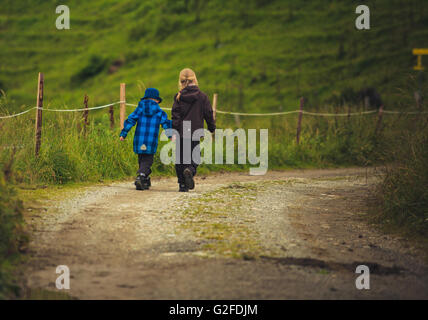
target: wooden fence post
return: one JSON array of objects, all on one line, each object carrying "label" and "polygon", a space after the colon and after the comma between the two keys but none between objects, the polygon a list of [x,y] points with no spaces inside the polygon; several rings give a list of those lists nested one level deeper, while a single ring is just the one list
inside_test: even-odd
[{"label": "wooden fence post", "polygon": [[377,125],[376,126],[376,131],[374,132],[378,133],[378,132],[381,128],[382,124],[383,112],[384,107],[382,104],[379,109]]},{"label": "wooden fence post", "polygon": [[304,97],[300,98],[300,109],[299,114],[297,127],[296,140],[296,141],[298,145],[300,141],[301,125],[303,112],[304,102]]},{"label": "wooden fence post", "polygon": [[87,94],[85,94],[84,99],[84,107],[86,110],[84,111],[83,112],[83,123],[84,129],[83,127],[84,135],[86,135],[88,123],[88,115],[89,111],[86,109],[88,109],[88,102],[89,98],[88,98]]},{"label": "wooden fence post", "polygon": [[215,122],[216,120],[216,116],[217,106],[218,94],[216,93],[214,93],[213,98],[213,103],[212,107],[213,111],[213,116]]},{"label": "wooden fence post", "polygon": [[234,118],[236,127],[239,127],[237,128],[241,127],[240,116],[236,114],[235,113]]},{"label": "wooden fence post", "polygon": [[38,156],[39,154],[40,149],[41,145],[42,123],[42,119],[43,97],[44,81],[44,77],[43,73],[39,73],[38,78],[38,84],[37,101],[35,129],[35,155]]},{"label": "wooden fence post", "polygon": [[121,83],[120,86],[120,127],[121,131],[124,127],[124,123],[126,114],[126,88],[125,83]]},{"label": "wooden fence post", "polygon": [[[244,110],[244,91],[242,83],[240,83],[238,87],[238,112],[243,112]],[[235,114],[234,117],[236,127],[241,127],[240,115]]]},{"label": "wooden fence post", "polygon": [[110,106],[109,109],[110,126],[111,129],[115,128],[114,127],[114,106]]}]

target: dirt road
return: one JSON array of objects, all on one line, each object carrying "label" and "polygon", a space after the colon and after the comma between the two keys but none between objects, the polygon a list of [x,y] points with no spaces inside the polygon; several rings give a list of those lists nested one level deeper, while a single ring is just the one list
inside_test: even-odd
[{"label": "dirt road", "polygon": [[[264,176],[249,176],[245,173],[215,175],[196,179],[196,190],[188,193],[178,193],[176,180],[172,178],[153,180],[151,191],[136,191],[131,182],[82,189],[75,197],[59,202],[46,202],[47,212],[38,216],[32,216],[30,223],[33,228],[28,267],[28,285],[32,288],[42,288],[55,291],[56,265],[68,265],[71,275],[69,295],[81,299],[267,299],[310,298],[319,299],[428,298],[428,267],[417,250],[393,237],[381,233],[367,223],[364,216],[367,212],[366,198],[372,193],[376,178],[373,172],[362,169],[338,169],[271,172]],[[370,290],[359,290],[355,288],[356,265],[365,264],[371,269]]]}]

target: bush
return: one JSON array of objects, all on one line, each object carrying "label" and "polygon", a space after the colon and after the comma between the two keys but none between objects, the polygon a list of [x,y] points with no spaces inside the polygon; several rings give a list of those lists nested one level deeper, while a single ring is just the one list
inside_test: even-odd
[{"label": "bush", "polygon": [[47,153],[43,154],[40,162],[39,163],[39,171],[43,176],[43,180],[49,182],[59,184],[63,184],[73,180],[78,176],[76,168],[76,164],[72,157],[62,148],[56,148],[50,149]]},{"label": "bush", "polygon": [[19,286],[17,285],[13,275],[13,267],[18,261],[23,247],[28,240],[28,239],[23,227],[23,218],[22,213],[23,209],[22,202],[17,198],[13,189],[7,185],[2,175],[0,177],[0,299],[8,298],[19,295]]},{"label": "bush", "polygon": [[396,138],[395,145],[384,155],[388,162],[385,169],[385,177],[379,189],[378,195],[382,205],[382,213],[381,217],[384,222],[397,226],[405,230],[422,235],[428,236],[428,168],[427,164],[428,154],[428,118],[412,121],[412,130],[407,131]]}]

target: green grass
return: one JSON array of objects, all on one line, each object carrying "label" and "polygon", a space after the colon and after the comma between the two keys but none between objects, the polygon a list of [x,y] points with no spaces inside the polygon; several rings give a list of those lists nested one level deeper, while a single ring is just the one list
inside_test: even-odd
[{"label": "green grass", "polygon": [[[118,100],[120,82],[127,82],[127,101],[134,102],[141,96],[145,85],[158,87],[169,107],[177,90],[178,72],[185,67],[192,67],[197,73],[201,88],[210,95],[219,92],[219,108],[224,110],[269,111],[296,109],[300,95],[307,96],[312,109],[339,96],[348,89],[356,90],[372,85],[382,94],[388,108],[397,108],[399,100],[409,102],[411,98],[396,95],[397,89],[412,85],[412,67],[417,61],[411,54],[412,47],[428,47],[428,7],[418,0],[388,0],[364,1],[371,8],[371,30],[358,32],[355,27],[355,8],[357,4],[353,1],[269,1],[173,0],[131,1],[95,0],[84,3],[75,0],[62,2],[70,7],[71,30],[57,30],[55,26],[57,1],[23,1],[3,0],[0,15],[0,84],[5,88],[10,100],[9,110],[17,110],[35,103],[37,72],[45,72],[45,105],[49,107],[81,106],[84,94],[89,93],[90,107]],[[113,74],[107,71],[114,60],[124,61],[124,65]]]},{"label": "green grass", "polygon": [[[137,170],[137,157],[133,152],[132,141],[133,133],[123,142],[119,141],[119,128],[110,129],[107,112],[98,111],[90,114],[86,136],[78,126],[81,114],[45,113],[43,118],[42,144],[39,157],[34,156],[34,121],[32,113],[2,122],[0,164],[9,166],[15,183],[32,185],[55,184],[64,184],[74,182],[116,180],[133,176]],[[307,116],[303,117],[300,145],[296,144],[297,115],[280,117],[264,117],[256,119],[244,118],[241,122],[241,128],[269,128],[269,169],[313,167],[329,167],[355,165],[370,165],[377,162],[377,149],[382,146],[375,133],[376,116],[330,118],[323,118]],[[248,171],[250,167],[257,167],[248,163],[231,165],[205,164],[201,165],[198,171],[201,174],[218,171]],[[158,151],[153,167],[153,175],[175,175],[174,166],[161,163]],[[233,117],[218,115],[218,128],[236,128]],[[389,125],[394,117],[385,119],[385,130],[387,134],[394,128]],[[160,141],[159,150],[169,142]],[[235,163],[238,154],[235,150]],[[258,145],[257,152],[261,149]]]},{"label": "green grass", "polygon": [[36,289],[32,289],[28,288],[25,293],[26,294],[21,297],[21,299],[26,300],[77,300],[77,299],[64,292],[42,289],[40,288]]},{"label": "green grass", "polygon": [[6,184],[2,172],[0,175],[0,300],[16,297],[20,295],[20,288],[14,271],[21,258],[21,254],[25,249],[28,240],[26,232],[24,229],[24,223],[22,214],[23,210],[23,206],[21,201],[17,197],[14,189]]},{"label": "green grass", "polygon": [[204,253],[208,256],[218,255],[232,258],[253,259],[257,257],[263,249],[257,240],[257,233],[246,225],[241,225],[226,218],[235,215],[239,216],[242,208],[248,206],[254,201],[258,190],[256,186],[250,183],[244,184],[237,184],[235,183],[204,194],[203,196],[197,198],[191,199],[182,213],[182,218],[184,222],[181,225],[181,231],[190,232],[200,239],[206,242],[203,247]]},{"label": "green grass", "polygon": [[383,155],[388,160],[384,170],[385,178],[380,186],[377,194],[381,210],[376,219],[389,229],[401,230],[399,231],[407,235],[428,237],[428,169],[427,165],[428,153],[428,115],[414,120],[403,130],[401,135],[396,137],[395,144],[395,148],[391,145],[386,149]]}]

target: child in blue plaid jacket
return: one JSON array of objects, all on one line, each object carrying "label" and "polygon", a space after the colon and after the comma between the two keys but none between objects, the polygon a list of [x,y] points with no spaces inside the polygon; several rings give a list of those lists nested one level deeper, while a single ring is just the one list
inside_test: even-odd
[{"label": "child in blue plaid jacket", "polygon": [[172,120],[168,120],[167,114],[159,107],[159,103],[163,100],[159,96],[159,91],[154,88],[147,88],[144,96],[135,110],[127,119],[124,123],[124,127],[120,134],[120,140],[123,141],[126,137],[130,129],[137,123],[134,138],[133,147],[134,151],[138,156],[139,168],[135,182],[137,190],[147,190],[151,185],[150,179],[151,167],[153,163],[153,159],[158,147],[159,126],[161,125],[165,130],[168,137],[171,137]]}]

